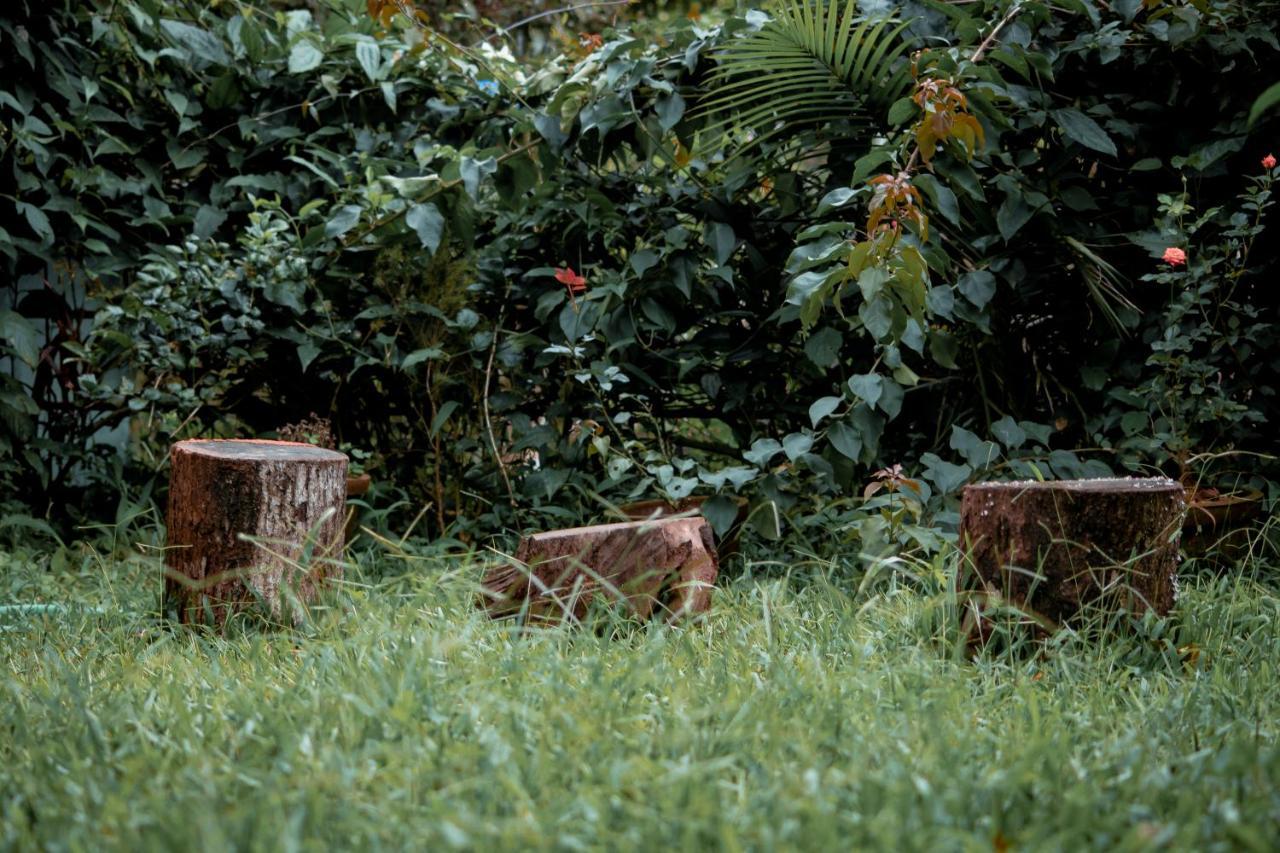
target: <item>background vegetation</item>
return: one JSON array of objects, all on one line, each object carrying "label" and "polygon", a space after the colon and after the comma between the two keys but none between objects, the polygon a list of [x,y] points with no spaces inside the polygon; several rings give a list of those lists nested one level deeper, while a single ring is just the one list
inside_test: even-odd
[{"label": "background vegetation", "polygon": [[[570,12],[524,2],[12,0],[0,23],[0,668],[0,847],[757,847],[1271,849],[1279,832],[1275,523],[1265,521],[1182,568],[1180,601],[1167,619],[1087,618],[1035,643],[993,608],[991,643],[971,650],[957,604],[966,579],[951,539],[958,491],[969,480],[1158,472],[1183,479],[1193,502],[1250,490],[1264,520],[1277,500],[1277,241],[1270,237],[1278,121],[1265,96],[1280,58],[1275,0],[779,0],[770,4],[596,3]],[[167,447],[180,438],[273,436],[331,434],[375,478],[345,579],[304,626],[272,632],[235,622],[224,636],[174,630],[157,620]],[[673,629],[595,613],[586,628],[527,631],[485,619],[473,605],[483,545],[505,546],[512,532],[611,516],[628,499],[696,497],[719,534],[745,528],[708,619]]]},{"label": "background vegetation", "polygon": [[[267,435],[312,413],[331,419],[338,440],[367,454],[381,506],[398,506],[402,525],[426,507],[418,532],[461,539],[600,514],[627,497],[712,495],[706,512],[723,534],[749,498],[752,528],[765,537],[840,513],[848,536],[882,548],[905,536],[880,503],[947,532],[946,497],[971,478],[1159,471],[1216,487],[1272,487],[1278,317],[1266,290],[1277,256],[1264,234],[1273,173],[1259,164],[1276,137],[1269,114],[1249,128],[1246,118],[1277,57],[1273,3],[1195,2],[790,2],[758,10],[597,6],[571,15],[497,5],[408,16],[396,4],[188,5],[149,0],[28,5],[3,20],[2,171],[15,179],[0,231],[9,285],[2,291],[1,469],[10,524],[55,528],[146,508],[162,498],[167,446],[178,437]],[[871,473],[901,463],[911,487],[862,500]],[[1185,266],[1160,261],[1169,246],[1187,251]]]}]

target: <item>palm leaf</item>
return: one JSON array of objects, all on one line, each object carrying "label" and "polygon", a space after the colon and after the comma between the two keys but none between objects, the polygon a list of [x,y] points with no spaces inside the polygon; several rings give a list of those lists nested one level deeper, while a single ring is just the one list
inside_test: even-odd
[{"label": "palm leaf", "polygon": [[708,130],[724,136],[752,136],[748,148],[779,136],[791,135],[803,127],[843,122],[873,127],[891,103],[905,93],[910,82],[904,58],[910,44],[901,37],[908,24],[886,19],[859,18],[855,0],[784,0],[775,5],[772,18],[761,29],[732,41],[717,52],[718,66],[710,78],[711,93],[700,106],[700,112],[717,116]]},{"label": "palm leaf", "polygon": [[1092,301],[1107,321],[1118,334],[1125,335],[1127,331],[1120,315],[1121,311],[1138,312],[1138,308],[1124,293],[1125,280],[1122,273],[1082,242],[1070,236],[1065,236],[1064,241],[1076,257],[1077,264],[1084,284]]}]

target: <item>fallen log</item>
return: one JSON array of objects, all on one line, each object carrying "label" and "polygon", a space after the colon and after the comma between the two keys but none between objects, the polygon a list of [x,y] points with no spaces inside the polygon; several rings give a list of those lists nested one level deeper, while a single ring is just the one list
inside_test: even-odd
[{"label": "fallen log", "polygon": [[[284,615],[296,622],[301,618],[304,605],[314,602],[321,584],[328,578],[341,577],[347,456],[307,444],[273,441],[193,440],[176,443],[171,450],[171,477],[167,516],[165,607],[184,623],[206,623],[221,627],[232,614],[260,605],[275,618]],[[291,607],[285,615],[285,598]]]},{"label": "fallen log", "polygon": [[533,622],[579,621],[595,601],[604,600],[618,603],[641,620],[661,614],[670,621],[706,612],[710,606],[712,589],[718,573],[718,561],[709,524],[702,517],[676,517],[558,530],[535,534],[522,539],[512,564],[495,567],[483,577],[479,604],[493,617],[518,616]]},{"label": "fallen log", "polygon": [[1083,608],[1096,605],[1109,610],[1126,609],[1138,615],[1150,608],[1162,616],[1171,610],[1176,596],[1179,539],[1185,506],[1184,488],[1176,482],[1165,478],[986,483],[967,486],[963,492],[960,535],[965,554],[986,590],[1059,624],[1074,618]]}]

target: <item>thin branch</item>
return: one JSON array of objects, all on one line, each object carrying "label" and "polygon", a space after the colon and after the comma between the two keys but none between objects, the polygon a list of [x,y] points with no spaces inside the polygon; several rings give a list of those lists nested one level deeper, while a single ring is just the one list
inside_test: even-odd
[{"label": "thin branch", "polygon": [[[504,295],[504,306],[500,311],[495,327],[486,366],[482,395],[482,412],[491,450],[502,477],[512,508],[517,509],[517,502],[507,468],[497,444],[493,428],[489,403],[489,394],[494,361],[505,314],[505,293]],[[508,283],[506,294],[510,292],[510,284]]]},{"label": "thin branch", "polygon": [[563,7],[538,13],[517,21],[506,27],[501,28],[472,45],[476,47],[504,34],[544,18],[567,12],[573,12],[593,8],[631,5],[638,0],[602,0],[598,2],[589,2],[576,5]]},{"label": "thin branch", "polygon": [[1013,4],[1005,15],[977,48],[970,58],[970,62],[975,64],[981,61],[985,53],[995,40],[1003,28],[1013,20],[1022,10],[1023,3],[1019,1]]}]

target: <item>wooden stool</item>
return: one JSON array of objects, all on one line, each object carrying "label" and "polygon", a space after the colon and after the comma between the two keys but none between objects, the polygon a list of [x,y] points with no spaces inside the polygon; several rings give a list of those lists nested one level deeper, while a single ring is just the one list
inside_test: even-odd
[{"label": "wooden stool", "polygon": [[273,617],[284,615],[282,589],[289,590],[289,619],[295,622],[303,616],[303,605],[314,602],[325,578],[341,577],[347,459],[344,454],[306,444],[275,441],[193,440],[176,443],[171,449],[171,476],[167,518],[165,610],[175,610],[180,622],[224,625],[228,616],[260,602]]},{"label": "wooden stool", "polygon": [[1113,479],[984,483],[965,487],[962,500],[961,545],[987,588],[1060,624],[1076,615],[1084,605],[1095,604],[1142,613],[1149,607],[1162,616],[1169,612],[1175,600],[1179,541],[1185,505],[1184,489],[1179,483],[1165,478]]},{"label": "wooden stool", "polygon": [[711,592],[718,573],[718,562],[709,524],[701,516],[618,523],[545,532],[523,538],[515,555],[519,565],[499,566],[483,578],[480,605],[495,617],[521,615],[532,621],[582,620],[592,602],[601,597],[621,602],[632,613],[642,619],[664,612],[670,621],[705,612],[710,608]]}]

